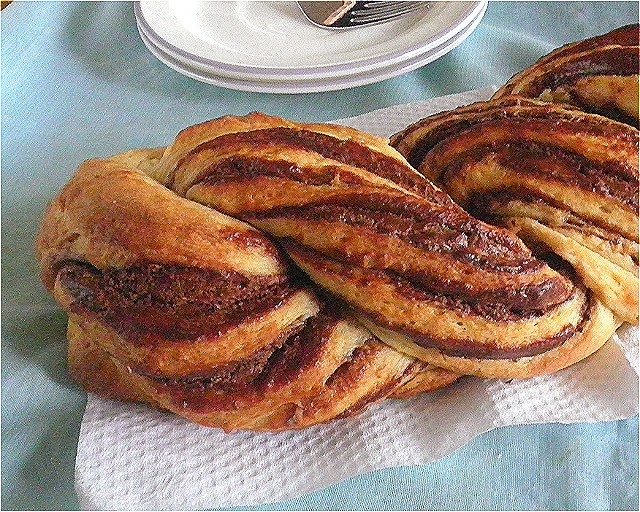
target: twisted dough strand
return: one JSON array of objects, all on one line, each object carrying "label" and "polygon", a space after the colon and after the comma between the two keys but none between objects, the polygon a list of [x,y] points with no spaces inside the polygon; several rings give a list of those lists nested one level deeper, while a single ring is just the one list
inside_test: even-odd
[{"label": "twisted dough strand", "polygon": [[139,151],[104,160],[84,164],[47,211],[38,243],[43,281],[69,314],[69,358],[71,374],[88,390],[108,397],[149,402],[200,424],[232,430],[243,429],[274,431],[301,428],[356,413],[386,396],[410,396],[451,383],[459,376],[421,362],[387,346],[348,316],[329,306],[284,260],[279,250],[261,233],[239,221],[175,195],[139,170],[155,167],[162,151]]},{"label": "twisted dough strand", "polygon": [[393,137],[392,142],[420,171],[444,188],[456,202],[479,217],[507,227],[540,251],[550,251],[569,262],[589,288],[622,320],[632,323],[638,322],[638,160],[639,138],[637,129],[599,116],[555,105],[512,97],[508,97],[461,108],[422,120]]},{"label": "twisted dough strand", "polygon": [[530,376],[557,370],[590,354],[609,338],[617,325],[610,312],[576,279],[558,272],[534,257],[525,245],[508,231],[479,222],[451,201],[449,197],[413,170],[399,154],[390,149],[385,140],[333,125],[304,125],[254,113],[243,118],[225,117],[183,131],[163,155],[156,176],[183,196],[243,220],[277,237],[292,258],[315,282],[350,305],[376,335],[397,348],[426,361],[462,373],[505,378]]},{"label": "twisted dough strand", "polygon": [[639,26],[635,24],[622,27],[606,34],[564,46],[543,57],[531,67],[514,76],[494,95],[494,99],[502,98],[511,95],[573,105],[590,112],[600,114],[638,127],[639,107]]}]

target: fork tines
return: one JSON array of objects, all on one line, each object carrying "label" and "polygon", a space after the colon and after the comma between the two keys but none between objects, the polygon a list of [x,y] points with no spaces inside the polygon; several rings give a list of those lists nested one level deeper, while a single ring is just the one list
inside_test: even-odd
[{"label": "fork tines", "polygon": [[356,2],[356,6],[349,13],[351,23],[355,24],[364,23],[373,23],[385,21],[414,11],[418,9],[426,7],[427,2],[415,1],[371,1],[367,2]]},{"label": "fork tines", "polygon": [[305,16],[313,23],[326,28],[348,28],[385,22],[420,9],[426,8],[429,2],[421,1],[347,1],[335,2],[298,2]]}]

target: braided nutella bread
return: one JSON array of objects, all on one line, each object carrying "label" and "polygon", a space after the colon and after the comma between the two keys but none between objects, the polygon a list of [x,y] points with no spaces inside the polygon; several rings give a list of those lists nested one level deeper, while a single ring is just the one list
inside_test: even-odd
[{"label": "braided nutella bread", "polygon": [[231,430],[246,429],[262,431],[297,429],[356,413],[386,396],[406,397],[449,384],[459,376],[412,358],[384,344],[356,322],[319,297],[263,234],[242,222],[177,196],[142,172],[156,167],[163,150],[135,151],[107,160],[90,161],[83,165],[47,211],[38,242],[43,281],[69,314],[69,359],[71,375],[88,390],[107,397],[148,402],[200,424]]},{"label": "braided nutella bread", "polygon": [[624,26],[606,34],[562,47],[542,58],[531,67],[516,75],[495,94],[495,99],[513,95],[552,102],[570,104],[590,112],[600,114],[637,127],[639,113],[639,25]]},{"label": "braided nutella bread", "polygon": [[297,265],[324,289],[346,302],[368,328],[386,343],[425,361],[459,373],[498,378],[526,377],[556,371],[588,356],[610,338],[618,323],[612,314],[572,272],[555,270],[537,258],[512,232],[477,221],[416,171],[385,140],[342,127],[330,125],[305,125],[257,114],[241,118],[226,117],[185,129],[165,152],[153,175],[179,194],[247,222],[276,237]]},{"label": "braided nutella bread", "polygon": [[68,313],[69,362],[71,375],[89,391],[111,398],[147,402],[204,425],[233,430],[275,431],[300,428],[355,414],[385,397],[404,398],[448,385],[462,374],[498,378],[524,378],[556,371],[582,360],[602,346],[622,322],[638,323],[638,25],[558,49],[509,81],[492,99],[425,118],[387,140],[337,125],[297,123],[261,114],[216,119],[183,130],[168,148],[136,151],[84,164],[49,208],[37,243],[43,281]]},{"label": "braided nutella bread", "polygon": [[600,116],[541,102],[512,97],[502,99],[482,102],[427,118],[414,124],[392,138],[392,143],[414,166],[449,193],[456,202],[479,218],[505,226],[517,234],[539,253],[551,253],[569,263],[582,281],[598,299],[621,320],[638,324],[638,129]]}]

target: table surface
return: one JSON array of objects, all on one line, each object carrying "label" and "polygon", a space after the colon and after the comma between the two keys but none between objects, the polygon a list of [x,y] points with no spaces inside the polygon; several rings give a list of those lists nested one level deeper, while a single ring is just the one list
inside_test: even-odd
[{"label": "table surface", "polygon": [[[38,281],[33,245],[44,209],[82,160],[136,148],[165,145],[183,127],[214,117],[260,111],[301,121],[326,121],[360,114],[374,109],[502,83],[557,46],[605,32],[625,24],[638,22],[638,2],[491,3],[480,26],[460,47],[433,63],[401,77],[345,91],[297,95],[272,95],[229,90],[193,81],[167,68],[148,52],[138,36],[131,3],[13,2],[1,13],[2,245],[2,509],[78,509],[72,484],[78,432],[87,396],[67,377],[65,355],[65,316]],[[440,462],[419,467],[390,469],[361,476],[293,501],[262,507],[277,509],[638,509],[638,418],[602,424],[546,425],[504,428],[487,433]]]}]

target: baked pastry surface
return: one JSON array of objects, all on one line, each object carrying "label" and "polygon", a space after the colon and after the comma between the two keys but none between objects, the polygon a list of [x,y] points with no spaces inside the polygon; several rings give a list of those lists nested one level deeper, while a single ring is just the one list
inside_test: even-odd
[{"label": "baked pastry surface", "polygon": [[570,264],[588,288],[620,319],[634,324],[638,323],[638,129],[600,116],[555,105],[513,97],[507,97],[464,107],[422,120],[393,137],[392,142],[420,171],[447,191],[456,202],[479,218],[507,227],[540,253],[552,253]]},{"label": "baked pastry surface", "polygon": [[72,376],[87,390],[111,398],[148,402],[203,425],[232,430],[276,431],[302,428],[355,414],[386,397],[403,398],[447,386],[462,374],[494,378],[524,378],[557,371],[589,356],[607,341],[623,321],[638,323],[638,162],[637,97],[638,27],[633,26],[562,48],[511,80],[493,99],[431,116],[404,129],[389,141],[339,125],[298,123],[258,113],[215,119],[183,130],[169,147],[137,151],[85,163],[49,207],[37,242],[43,282],[68,313],[69,365]]},{"label": "baked pastry surface", "polygon": [[406,397],[444,386],[458,379],[458,375],[417,360],[382,343],[358,323],[320,297],[265,236],[247,224],[180,197],[148,177],[140,170],[156,165],[163,150],[136,151],[107,160],[86,162],[47,211],[38,243],[43,281],[69,314],[69,365],[71,375],[87,390],[110,398],[144,401],[169,410],[199,424],[232,430],[245,429],[269,431],[301,428],[359,412],[372,403],[392,395]]},{"label": "baked pastry surface", "polygon": [[564,46],[543,57],[531,67],[514,76],[495,94],[494,98],[501,98],[510,95],[515,95],[552,102],[570,104],[590,112],[600,114],[638,127],[639,95],[639,25],[624,26],[606,34]]},{"label": "baked pastry surface", "polygon": [[576,275],[559,272],[535,257],[523,242],[506,229],[491,226],[471,216],[416,171],[382,139],[333,125],[303,125],[257,113],[242,118],[224,117],[184,130],[164,154],[155,176],[179,194],[247,222],[277,238],[294,262],[325,290],[349,304],[368,328],[384,341],[409,354],[455,372],[498,378],[526,377],[555,371],[589,355],[603,344],[614,331],[618,322]]}]

